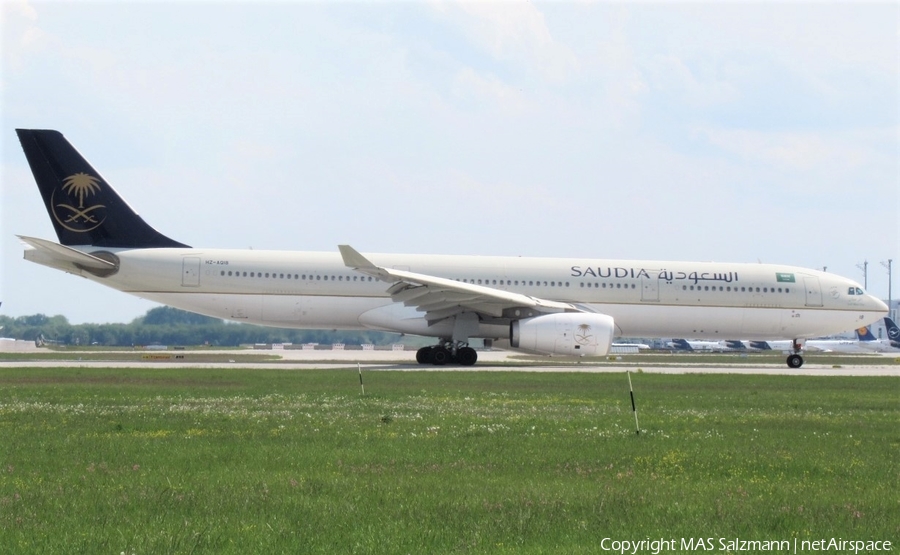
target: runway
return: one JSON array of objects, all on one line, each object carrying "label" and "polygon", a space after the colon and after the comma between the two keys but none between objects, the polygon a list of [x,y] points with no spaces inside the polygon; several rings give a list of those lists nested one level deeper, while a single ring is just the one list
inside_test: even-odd
[{"label": "runway", "polygon": [[[355,367],[369,371],[513,372],[546,372],[555,373],[578,372],[610,373],[635,372],[671,374],[746,374],[829,376],[900,376],[900,359],[897,354],[883,355],[884,363],[871,363],[869,357],[864,364],[841,364],[817,363],[817,356],[808,357],[802,369],[791,369],[785,364],[756,363],[750,358],[726,364],[686,362],[679,362],[679,357],[670,355],[640,356],[640,360],[626,362],[615,356],[599,361],[582,361],[570,358],[531,357],[503,350],[479,351],[479,362],[474,366],[447,365],[443,366],[421,365],[415,363],[415,351],[297,350],[205,350],[149,351],[140,354],[147,359],[128,361],[86,360],[99,352],[81,353],[73,352],[70,360],[28,360],[27,356],[19,361],[0,361],[0,368],[170,368],[174,366],[188,368],[309,369],[333,369]],[[277,361],[227,360],[227,356],[244,357],[248,355],[279,356]],[[226,360],[213,362],[189,360],[201,356],[217,356]]]}]

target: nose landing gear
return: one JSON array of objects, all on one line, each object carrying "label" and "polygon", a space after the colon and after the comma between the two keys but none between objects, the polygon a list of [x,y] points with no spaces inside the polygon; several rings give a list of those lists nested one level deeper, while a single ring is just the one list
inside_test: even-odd
[{"label": "nose landing gear", "polygon": [[802,343],[798,340],[795,339],[793,342],[793,353],[787,357],[786,361],[789,368],[796,369],[800,368],[803,364],[804,360],[800,353],[801,353],[802,349]]}]

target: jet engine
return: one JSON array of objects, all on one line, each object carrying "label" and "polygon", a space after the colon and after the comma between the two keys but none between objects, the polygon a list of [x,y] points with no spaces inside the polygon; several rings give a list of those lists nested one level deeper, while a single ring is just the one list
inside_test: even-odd
[{"label": "jet engine", "polygon": [[609,315],[590,313],[559,313],[545,315],[514,321],[510,323],[510,343],[511,347],[541,354],[579,356],[603,356],[609,352],[615,329],[613,318]]}]

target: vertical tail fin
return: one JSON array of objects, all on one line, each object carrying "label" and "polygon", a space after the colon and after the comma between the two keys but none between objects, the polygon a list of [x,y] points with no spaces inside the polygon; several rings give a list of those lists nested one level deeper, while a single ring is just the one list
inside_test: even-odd
[{"label": "vertical tail fin", "polygon": [[884,320],[887,331],[888,337],[893,347],[900,348],[900,329],[894,321],[889,317],[885,317]]},{"label": "vertical tail fin", "polygon": [[16,131],[51,220],[61,244],[69,246],[80,245],[127,248],[188,247],[161,234],[145,222],[115,191],[58,131],[17,129]]},{"label": "vertical tail fin", "polygon": [[867,326],[865,326],[856,330],[857,340],[861,342],[876,341],[878,340],[871,331],[871,329]]},{"label": "vertical tail fin", "polygon": [[693,349],[689,343],[685,339],[675,338],[671,342],[674,349],[678,350],[693,351]]}]

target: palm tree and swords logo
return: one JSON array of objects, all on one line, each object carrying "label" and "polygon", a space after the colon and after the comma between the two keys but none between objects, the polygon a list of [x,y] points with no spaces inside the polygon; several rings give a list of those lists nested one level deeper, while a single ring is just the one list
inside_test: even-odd
[{"label": "palm tree and swords logo", "polygon": [[[85,199],[98,193],[101,189],[101,180],[94,176],[81,172],[69,176],[64,179],[61,191],[67,195],[67,199],[70,203],[62,202],[56,203],[56,190],[51,201],[53,205],[53,214],[58,223],[68,230],[75,232],[87,232],[99,227],[105,219],[104,204],[96,204],[85,207]],[[74,204],[77,196],[77,208]]]},{"label": "palm tree and swords logo", "polygon": [[591,326],[587,324],[582,324],[577,327],[576,333],[575,331],[574,336],[576,343],[583,345],[588,345],[592,344],[594,335],[590,333],[592,330]]}]

